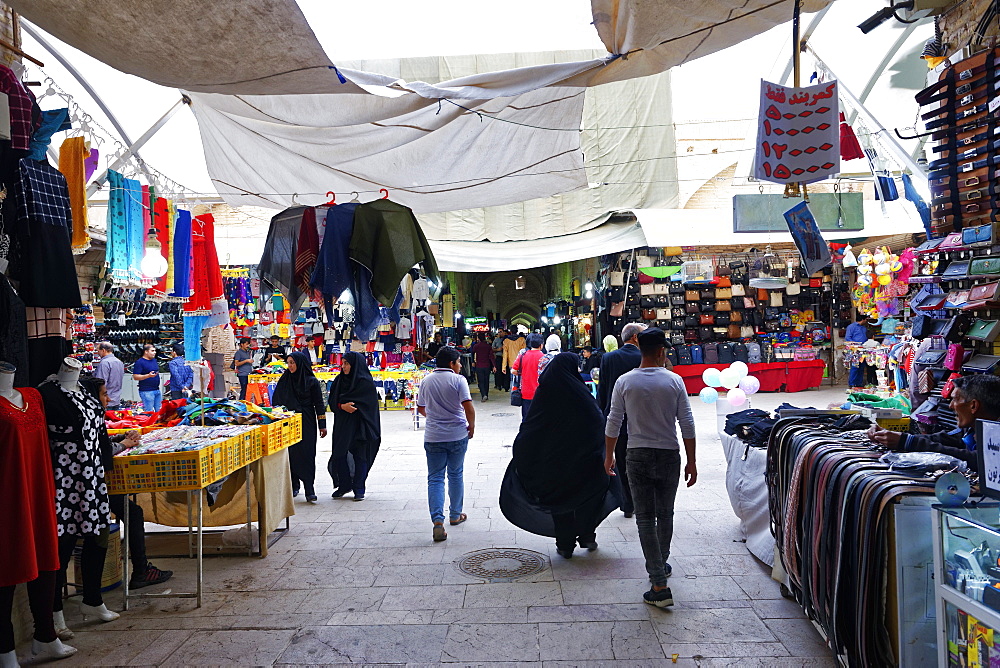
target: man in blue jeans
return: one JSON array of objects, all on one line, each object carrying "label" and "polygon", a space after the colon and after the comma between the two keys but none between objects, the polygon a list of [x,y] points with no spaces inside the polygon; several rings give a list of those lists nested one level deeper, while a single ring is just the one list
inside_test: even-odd
[{"label": "man in blue jeans", "polygon": [[151,344],[146,344],[143,349],[143,355],[133,364],[133,378],[138,381],[138,390],[145,412],[158,412],[162,404],[162,397],[160,389],[159,364],[156,359],[156,348]]},{"label": "man in blue jeans", "polygon": [[447,534],[444,528],[444,479],[447,471],[450,505],[450,525],[455,526],[467,520],[467,515],[463,513],[464,491],[463,471],[468,442],[475,433],[475,412],[467,380],[461,375],[461,355],[455,348],[445,346],[436,355],[436,368],[421,382],[418,395],[418,412],[427,418],[424,443],[428,468],[428,499],[433,528],[433,540],[437,542],[446,540]]},{"label": "man in blue jeans", "polygon": [[605,432],[606,454],[605,467],[609,475],[614,475],[615,451],[624,415],[628,412],[628,440],[626,458],[639,538],[652,587],[643,596],[645,602],[661,608],[673,605],[672,593],[665,583],[672,570],[667,562],[672,539],[674,503],[679,482],[681,461],[677,431],[679,423],[686,453],[685,479],[688,487],[696,483],[695,442],[696,429],[685,386],[681,377],[665,368],[667,340],[664,331],[651,327],[638,335],[638,346],[643,358],[639,368],[622,375],[614,386]]}]

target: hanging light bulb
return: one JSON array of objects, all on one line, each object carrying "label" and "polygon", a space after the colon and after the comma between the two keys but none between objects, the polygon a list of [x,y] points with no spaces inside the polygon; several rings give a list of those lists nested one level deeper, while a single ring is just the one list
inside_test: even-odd
[{"label": "hanging light bulb", "polygon": [[548,319],[546,316],[542,316],[541,319],[542,323],[544,324],[548,324]]},{"label": "hanging light bulb", "polygon": [[168,270],[168,263],[161,253],[162,246],[156,238],[156,232],[155,228],[150,228],[145,247],[145,251],[144,256],[140,263],[140,269],[145,276],[153,278],[159,278],[165,275]]},{"label": "hanging light bulb", "polygon": [[593,283],[588,281],[589,282],[586,282],[584,287],[585,291],[589,293],[592,292],[593,288]]},{"label": "hanging light bulb", "polygon": [[553,324],[558,326],[561,322],[561,318],[559,316],[555,316],[553,319]]}]

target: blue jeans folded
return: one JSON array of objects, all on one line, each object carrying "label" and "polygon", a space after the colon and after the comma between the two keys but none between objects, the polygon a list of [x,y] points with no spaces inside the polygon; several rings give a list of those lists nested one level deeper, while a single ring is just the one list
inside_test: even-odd
[{"label": "blue jeans folded", "polygon": [[428,498],[430,514],[433,522],[444,522],[444,499],[445,495],[444,480],[447,472],[448,484],[448,494],[450,501],[450,519],[457,519],[462,514],[464,499],[464,460],[468,445],[468,438],[447,442],[424,442],[428,471]]}]

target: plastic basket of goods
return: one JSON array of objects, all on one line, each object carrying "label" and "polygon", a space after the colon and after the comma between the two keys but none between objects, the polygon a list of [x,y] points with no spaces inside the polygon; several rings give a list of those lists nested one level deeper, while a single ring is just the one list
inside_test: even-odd
[{"label": "plastic basket of goods", "polygon": [[115,456],[113,469],[107,479],[110,494],[119,494],[143,492],[197,490],[203,488],[227,474],[223,471],[222,440],[207,439],[198,449],[170,452],[154,452],[146,454]]},{"label": "plastic basket of goods", "polygon": [[262,451],[262,456],[266,456],[282,450],[290,445],[291,419],[285,418],[260,427]]},{"label": "plastic basket of goods", "polygon": [[798,347],[794,349],[793,358],[796,361],[811,361],[817,359],[817,351],[815,348],[807,347]]},{"label": "plastic basket of goods", "polygon": [[292,445],[300,442],[302,438],[302,415],[297,413],[289,419],[289,424],[290,428],[287,437],[290,441],[286,445]]}]

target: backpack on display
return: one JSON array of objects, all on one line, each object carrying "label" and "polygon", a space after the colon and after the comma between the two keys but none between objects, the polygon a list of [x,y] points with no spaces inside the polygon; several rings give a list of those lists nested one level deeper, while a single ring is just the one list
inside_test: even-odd
[{"label": "backpack on display", "polygon": [[762,363],[762,355],[761,344],[754,342],[748,342],[746,345],[748,359],[746,363],[753,364]]},{"label": "backpack on display", "polygon": [[679,360],[678,351],[676,347],[669,346],[666,350],[666,356],[670,363],[675,366],[680,364]]},{"label": "backpack on display", "polygon": [[719,364],[719,343],[706,343],[702,345],[704,364]]},{"label": "backpack on display", "polygon": [[691,349],[695,346],[685,345],[676,347],[678,360],[677,365],[689,365],[693,363],[693,358]]},{"label": "backpack on display", "polygon": [[733,345],[733,352],[734,356],[737,361],[741,361],[745,363],[749,363],[749,359],[748,348],[746,344],[741,342]]},{"label": "backpack on display", "polygon": [[691,364],[703,364],[704,360],[702,346],[698,345],[690,345],[690,356],[692,360]]},{"label": "backpack on display", "polygon": [[718,364],[730,364],[736,361],[733,349],[733,344],[728,342],[718,344]]}]

